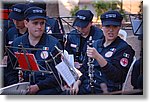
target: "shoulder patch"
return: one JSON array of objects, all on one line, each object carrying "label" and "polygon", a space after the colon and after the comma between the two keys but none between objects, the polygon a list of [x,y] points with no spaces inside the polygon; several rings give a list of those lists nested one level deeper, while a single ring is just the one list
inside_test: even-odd
[{"label": "shoulder patch", "polygon": [[47,51],[42,51],[41,54],[41,58],[44,59],[48,58],[48,56],[49,56]]},{"label": "shoulder patch", "polygon": [[126,58],[122,58],[120,61],[121,66],[126,67],[128,64],[128,59]]}]

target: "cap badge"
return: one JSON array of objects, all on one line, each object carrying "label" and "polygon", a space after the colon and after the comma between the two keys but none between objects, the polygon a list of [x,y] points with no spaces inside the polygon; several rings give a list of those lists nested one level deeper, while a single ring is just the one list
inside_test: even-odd
[{"label": "cap badge", "polygon": [[17,12],[21,12],[21,10],[17,8],[13,8],[13,10]]},{"label": "cap badge", "polygon": [[33,10],[33,13],[43,13],[43,10]]},{"label": "cap badge", "polygon": [[82,20],[85,20],[87,18],[84,16],[77,15],[77,19],[78,18]]},{"label": "cap badge", "polygon": [[116,14],[108,14],[107,13],[106,18],[116,18]]}]

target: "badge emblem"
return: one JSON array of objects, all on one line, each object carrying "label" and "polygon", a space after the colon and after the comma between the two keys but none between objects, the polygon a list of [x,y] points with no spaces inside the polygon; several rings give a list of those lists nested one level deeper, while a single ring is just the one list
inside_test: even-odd
[{"label": "badge emblem", "polygon": [[43,47],[43,50],[49,50],[49,47]]},{"label": "badge emblem", "polygon": [[41,57],[42,59],[46,59],[48,56],[48,52],[46,51],[42,51],[41,53]]},{"label": "badge emblem", "polygon": [[71,47],[76,48],[77,46],[78,45],[72,44],[70,44]]},{"label": "badge emblem", "polygon": [[13,42],[14,41],[9,41],[8,44],[12,44]]},{"label": "badge emblem", "polygon": [[110,51],[115,52],[116,50],[116,48],[111,48]]},{"label": "badge emblem", "polygon": [[120,61],[121,66],[126,67],[128,64],[128,59],[126,58],[122,58]]},{"label": "badge emblem", "polygon": [[113,52],[111,51],[109,51],[105,53],[105,57],[111,57],[113,54]]},{"label": "badge emblem", "polygon": [[124,53],[123,56],[127,58],[131,57],[130,56],[130,54]]}]

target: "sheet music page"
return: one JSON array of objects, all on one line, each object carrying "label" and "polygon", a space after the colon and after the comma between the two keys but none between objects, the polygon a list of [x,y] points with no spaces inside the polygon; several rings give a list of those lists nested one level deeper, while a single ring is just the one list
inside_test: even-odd
[{"label": "sheet music page", "polygon": [[65,63],[65,65],[66,63],[68,67],[69,66],[74,73],[77,74],[75,70],[76,68],[74,66],[74,56],[72,54],[68,54],[68,53],[65,49],[64,51],[64,59],[63,59]]},{"label": "sheet music page", "polygon": [[60,74],[61,74],[68,86],[70,86],[75,82],[75,78],[74,77],[70,71],[68,67],[63,60],[62,62],[57,65],[56,64],[56,68]]},{"label": "sheet music page", "polygon": [[25,95],[28,91],[28,87],[30,84],[30,82],[21,82],[23,83],[19,83],[8,86],[1,88],[0,89],[0,94],[5,95],[22,95],[20,94]]},{"label": "sheet music page", "polygon": [[65,49],[64,51],[64,61],[67,65],[68,63],[68,67],[69,65],[72,71],[73,70],[78,76],[79,78],[82,74],[76,67],[75,69],[74,62],[74,55],[72,54],[68,54],[68,53]]}]

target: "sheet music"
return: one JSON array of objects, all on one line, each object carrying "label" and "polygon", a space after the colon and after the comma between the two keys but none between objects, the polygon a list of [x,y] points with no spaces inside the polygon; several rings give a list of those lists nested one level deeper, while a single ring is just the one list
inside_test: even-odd
[{"label": "sheet music", "polygon": [[21,82],[23,83],[19,83],[8,86],[5,87],[0,89],[0,94],[3,95],[23,95],[27,94],[28,90],[28,86],[30,85],[30,82]]},{"label": "sheet music", "polygon": [[[73,54],[68,54],[68,53],[65,49],[64,51],[64,55],[63,62],[64,60],[65,64],[67,64],[67,65],[70,69],[71,70],[75,73],[74,74],[78,75],[77,74],[75,70],[76,68],[74,66],[74,58]],[[77,76],[76,76],[74,77],[79,77]]]},{"label": "sheet music", "polygon": [[0,67],[7,67],[7,65],[0,64]]},{"label": "sheet music", "polygon": [[75,69],[74,60],[74,55],[72,54],[68,54],[68,53],[65,49],[64,51],[64,62],[70,67],[73,72],[74,70],[74,74],[76,74],[76,77],[80,77],[82,74],[76,67]]},{"label": "sheet music", "polygon": [[67,84],[67,85],[71,87],[71,85],[75,82],[75,78],[74,77],[70,71],[68,67],[63,60],[62,62],[57,65],[56,64],[56,68],[61,75],[64,79]]}]

